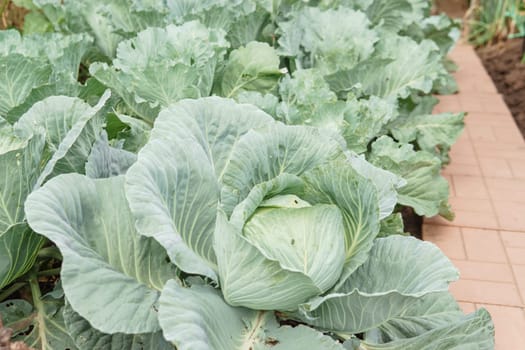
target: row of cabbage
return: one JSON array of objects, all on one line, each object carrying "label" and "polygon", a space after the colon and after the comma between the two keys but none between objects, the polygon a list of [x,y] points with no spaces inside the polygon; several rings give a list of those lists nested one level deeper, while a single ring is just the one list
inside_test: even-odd
[{"label": "row of cabbage", "polygon": [[[431,93],[453,93],[456,89],[445,57],[457,38],[458,24],[443,16],[429,16],[428,0],[335,0],[307,1],[285,0],[153,0],[81,1],[36,0],[25,2],[51,32],[21,36],[16,30],[0,31],[0,312],[13,337],[39,349],[493,349],[493,325],[484,308],[465,316],[448,291],[448,284],[458,278],[458,272],[436,246],[405,236],[400,208],[407,205],[420,215],[454,217],[447,202],[448,184],[439,174],[463,126],[463,113],[431,114],[437,100]],[[13,293],[26,299],[8,299]]]}]

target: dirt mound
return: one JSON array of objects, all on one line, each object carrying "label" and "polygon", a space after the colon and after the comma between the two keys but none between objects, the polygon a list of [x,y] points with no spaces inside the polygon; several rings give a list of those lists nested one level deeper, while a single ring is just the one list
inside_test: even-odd
[{"label": "dirt mound", "polygon": [[512,113],[523,135],[525,136],[525,63],[521,63],[523,39],[514,39],[501,42],[492,46],[481,48],[477,50],[478,54],[500,93],[503,94],[505,101]]}]

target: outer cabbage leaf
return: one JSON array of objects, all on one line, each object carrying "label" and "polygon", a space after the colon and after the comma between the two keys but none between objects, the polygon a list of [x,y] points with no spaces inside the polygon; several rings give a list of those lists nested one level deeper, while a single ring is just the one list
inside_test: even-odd
[{"label": "outer cabbage leaf", "polygon": [[335,205],[341,211],[345,233],[344,238],[345,264],[336,289],[340,287],[346,280],[360,265],[364,263],[373,244],[374,239],[379,231],[379,210],[376,189],[373,183],[357,174],[346,162],[335,162],[319,167],[305,174],[305,193],[303,198],[311,204],[317,204],[322,203]]},{"label": "outer cabbage leaf", "polygon": [[153,240],[141,236],[135,231],[134,220],[128,208],[124,193],[124,180],[122,176],[95,180],[76,174],[65,174],[52,179],[44,186],[31,194],[26,202],[26,213],[29,224],[37,232],[52,240],[59,248],[63,257],[61,276],[65,294],[73,309],[96,328],[105,333],[146,333],[159,331],[156,309],[159,293],[167,279],[175,278],[174,266],[167,260],[165,250]]},{"label": "outer cabbage leaf", "polygon": [[0,289],[9,284],[17,278],[28,272],[35,262],[39,250],[45,241],[44,237],[36,234],[24,223],[20,223],[12,226],[3,233],[0,233]]},{"label": "outer cabbage leaf", "polygon": [[45,134],[46,142],[45,158],[47,162],[38,180],[38,186],[50,178],[62,173],[84,173],[85,163],[89,155],[92,145],[102,130],[106,110],[105,106],[110,96],[108,90],[101,98],[97,105],[92,107],[77,98],[58,96],[49,97],[37,103],[21,117],[14,127],[16,132],[27,137],[36,131]]},{"label": "outer cabbage leaf", "polygon": [[366,151],[370,142],[380,134],[384,125],[397,116],[397,105],[394,99],[382,99],[372,95],[369,99],[363,99],[359,100],[355,99],[347,101],[346,108],[344,112],[344,127],[342,131],[343,136],[349,149],[358,153],[362,153]]},{"label": "outer cabbage leaf", "polygon": [[23,222],[24,218],[24,202],[27,196],[32,190],[36,182],[40,172],[40,166],[42,151],[44,145],[44,141],[42,135],[36,135],[28,139],[21,139],[8,134],[5,139],[7,142],[1,144],[0,153],[1,174],[0,181],[0,235],[14,225]]},{"label": "outer cabbage leaf", "polygon": [[404,225],[403,218],[401,213],[394,213],[380,221],[380,231],[378,235],[378,238],[382,237],[386,237],[392,235],[406,235],[404,236],[411,235],[404,231]]},{"label": "outer cabbage leaf", "polygon": [[53,74],[52,81],[59,81],[63,84],[68,82],[77,80],[81,61],[92,45],[93,39],[84,33],[80,34],[65,35],[58,33],[48,33],[28,35],[21,36],[18,31],[14,29],[0,32],[0,42],[4,43],[0,49],[0,55],[8,55],[16,53],[28,57],[35,59],[46,58],[53,68]]},{"label": "outer cabbage leaf", "polygon": [[129,171],[127,177],[127,194],[131,209],[137,219],[137,228],[141,234],[154,237],[165,247],[173,261],[185,272],[198,273],[217,279],[214,269],[216,261],[212,246],[217,207],[219,200],[219,181],[226,166],[232,158],[234,146],[245,133],[252,128],[274,123],[273,119],[253,106],[237,104],[233,101],[215,97],[196,100],[184,100],[162,111],[157,120],[149,143],[140,151],[137,163]]},{"label": "outer cabbage leaf", "polygon": [[324,11],[314,7],[306,7],[295,12],[291,20],[279,23],[281,35],[279,39],[279,54],[286,56],[295,57],[297,68],[306,68],[317,67],[325,73],[332,73],[339,70],[352,68],[359,62],[369,57],[374,50],[374,44],[378,39],[376,32],[370,28],[370,22],[364,13],[341,7],[336,10],[332,9]]},{"label": "outer cabbage leaf", "polygon": [[85,166],[86,176],[93,178],[105,178],[125,174],[128,168],[136,161],[137,157],[135,154],[122,149],[118,143],[116,148],[109,145],[107,132],[103,130],[99,137],[95,142],[87,159]]},{"label": "outer cabbage leaf", "polygon": [[174,346],[168,343],[164,338],[161,331],[155,333],[141,334],[124,334],[120,333],[112,334],[104,334],[92,327],[87,320],[83,319],[79,314],[74,311],[68,303],[66,303],[63,312],[64,321],[68,333],[75,343],[79,350],[119,350],[123,349],[136,350],[175,350]]},{"label": "outer cabbage leaf", "polygon": [[448,324],[412,338],[400,339],[387,343],[381,344],[377,344],[373,342],[361,342],[361,348],[368,350],[428,350],[444,348],[454,350],[490,350],[494,349],[494,327],[491,320],[490,315],[485,309],[479,309],[474,313]]},{"label": "outer cabbage leaf", "polygon": [[224,38],[225,34],[222,30],[210,30],[198,22],[192,21],[179,26],[169,25],[165,28],[149,28],[139,33],[135,38],[121,42],[117,50],[117,57],[110,68],[107,64],[97,63],[90,66],[90,73],[97,79],[114,90],[118,94],[123,97],[129,107],[142,114],[141,116],[151,121],[155,116],[152,111],[141,111],[141,103],[147,102],[149,107],[165,106],[184,98],[195,98],[210,95],[215,71],[217,64],[221,62],[229,44]]},{"label": "outer cabbage leaf", "polygon": [[250,349],[259,350],[274,349],[301,350],[306,348],[314,350],[342,350],[343,346],[327,336],[310,328],[304,326],[292,327],[279,327],[274,315],[270,312],[258,311],[235,307],[226,304],[218,291],[208,286],[200,285],[194,285],[190,288],[182,287],[174,281],[169,281],[163,291],[160,301],[159,319],[166,338],[174,343],[181,350],[223,350]]},{"label": "outer cabbage leaf", "polygon": [[338,101],[335,93],[331,91],[329,86],[325,81],[320,71],[316,69],[295,70],[292,77],[287,76],[281,80],[279,87],[279,91],[282,101],[277,108],[276,113],[278,119],[288,124],[299,124],[316,126],[339,132],[342,127],[343,121],[343,114],[345,106],[344,102]]},{"label": "outer cabbage leaf", "polygon": [[215,170],[218,179],[222,178],[226,167],[231,160],[234,147],[241,137],[250,130],[274,124],[274,120],[270,116],[251,105],[236,103],[232,100],[216,97],[209,97],[196,100],[184,100],[163,110],[159,115],[150,139],[165,138],[189,141],[196,141],[206,153]]},{"label": "outer cabbage leaf", "polygon": [[23,341],[30,347],[43,350],[59,350],[68,349],[75,350],[77,349],[73,341],[65,329],[62,312],[63,308],[63,300],[55,296],[54,292],[49,293],[41,298],[39,291],[36,296],[38,299],[34,301],[34,307],[25,300],[10,300],[0,304],[0,313],[5,321],[4,325],[14,330],[12,341]]},{"label": "outer cabbage leaf", "polygon": [[394,209],[397,203],[397,189],[398,189],[406,185],[406,181],[393,173],[375,166],[367,161],[363,155],[349,154],[348,159],[351,165],[357,173],[371,181],[375,185],[378,195],[380,213],[379,218],[383,219],[390,215]]},{"label": "outer cabbage leaf", "polygon": [[183,143],[179,141],[164,139],[157,139],[149,142],[140,152],[137,162],[129,170],[127,176],[127,194],[132,212],[137,220],[137,229],[143,235],[155,238],[167,251],[172,261],[184,272],[201,274],[216,280],[216,259],[212,246],[215,221],[219,197],[219,186],[211,164],[204,151],[195,143]]},{"label": "outer cabbage leaf", "polygon": [[265,43],[255,42],[250,42],[245,46],[232,51],[222,73],[220,81],[221,89],[220,94],[227,97],[234,97],[244,91],[256,91],[262,93],[273,91],[277,85],[279,79],[283,73],[279,69],[279,57],[274,49]]},{"label": "outer cabbage leaf", "polygon": [[0,56],[0,71],[5,72],[0,77],[0,115],[6,116],[9,111],[22,103],[29,95],[33,89],[47,84],[52,73],[52,69],[50,65],[46,64],[45,60],[26,57],[20,54],[10,54],[7,56]]},{"label": "outer cabbage leaf", "polygon": [[303,126],[286,126],[276,123],[263,129],[250,131],[240,138],[232,153],[231,159],[225,170],[222,178],[221,203],[227,214],[231,213],[236,205],[246,198],[250,191],[255,185],[265,182],[285,173],[299,176],[316,167],[342,155],[342,150],[337,142],[317,129]]},{"label": "outer cabbage leaf", "polygon": [[[447,291],[449,282],[456,280],[460,275],[449,260],[437,247],[430,243],[420,241],[411,237],[391,236],[386,238],[377,238],[369,255],[369,259],[352,274],[337,292],[316,298],[301,306],[304,320],[313,325],[322,329],[352,333],[358,333],[375,328],[388,321],[400,316],[420,298],[431,293]],[[407,256],[407,250],[413,253]]]},{"label": "outer cabbage leaf", "polygon": [[447,218],[451,219],[453,215],[448,204],[448,196],[449,190],[448,183],[444,178],[440,176],[441,162],[437,157],[425,151],[415,151],[412,145],[408,144],[401,144],[396,142],[387,136],[383,136],[372,144],[372,150],[369,157],[370,162],[387,170],[403,178],[407,181],[407,185],[398,190],[398,202],[404,205],[411,206],[419,215],[423,215],[429,217],[439,214]]},{"label": "outer cabbage leaf", "polygon": [[168,19],[176,23],[181,24],[196,19],[210,28],[215,29],[221,29],[227,32],[231,32],[233,25],[246,16],[250,16],[256,10],[255,1],[251,0],[204,0],[197,2],[190,0],[177,0],[179,1],[169,2],[163,6],[168,8]]},{"label": "outer cabbage leaf", "polygon": [[413,90],[429,93],[442,68],[440,55],[437,47],[432,41],[428,40],[417,43],[408,37],[385,35],[379,43],[373,57],[349,70],[343,70],[326,77],[332,89],[340,94],[351,91],[356,84],[360,84],[364,94],[373,95],[383,98],[392,97],[406,98]]},{"label": "outer cabbage leaf", "polygon": [[396,33],[410,25],[417,17],[412,14],[412,6],[409,0],[389,0],[391,1],[374,0],[366,9],[367,16],[375,27],[374,29],[392,33]]},{"label": "outer cabbage leaf", "polygon": [[464,113],[443,113],[434,115],[420,115],[412,114],[406,117],[402,117],[398,118],[392,123],[388,127],[395,139],[403,143],[416,142],[420,149],[439,156],[442,160],[447,160],[450,148],[460,135],[464,127]]}]

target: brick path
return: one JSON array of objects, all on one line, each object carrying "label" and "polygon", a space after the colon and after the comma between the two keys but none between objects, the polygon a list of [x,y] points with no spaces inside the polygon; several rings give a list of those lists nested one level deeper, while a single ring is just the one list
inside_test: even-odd
[{"label": "brick path", "polygon": [[457,217],[452,223],[439,218],[426,219],[423,230],[424,239],[438,244],[460,271],[461,279],[451,285],[451,291],[459,301],[464,311],[469,312],[484,306],[491,314],[495,323],[496,337],[496,350],[525,348],[525,143],[505,104],[472,48],[463,44],[457,46],[450,56],[461,69],[455,74],[460,90],[458,95],[442,96],[435,112],[468,111],[465,131],[451,150],[452,163],[442,172],[451,184],[450,201]]}]

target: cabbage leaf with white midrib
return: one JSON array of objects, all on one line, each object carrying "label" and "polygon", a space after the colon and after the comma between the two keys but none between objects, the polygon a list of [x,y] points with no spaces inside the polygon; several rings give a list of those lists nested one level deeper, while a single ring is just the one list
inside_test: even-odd
[{"label": "cabbage leaf with white midrib", "polygon": [[379,217],[380,213],[378,204],[376,188],[372,182],[361,176],[345,162],[334,163],[319,167],[305,174],[305,190],[304,199],[309,202],[317,204],[322,203],[335,205],[341,212],[343,218],[345,254],[345,264],[336,289],[340,287],[353,272],[366,261],[374,239],[379,231]]},{"label": "cabbage leaf with white midrib", "polygon": [[[30,226],[37,232],[47,237],[57,245],[63,256],[61,276],[65,294],[74,310],[89,321],[96,328],[106,333],[145,333],[160,330],[155,309],[159,293],[167,279],[176,277],[176,271],[167,259],[164,249],[153,240],[139,235],[134,229],[134,220],[128,208],[124,193],[124,180],[122,176],[95,180],[76,174],[67,174],[53,178],[41,188],[31,194],[26,202],[26,213]],[[119,215],[113,215],[117,207]]]},{"label": "cabbage leaf with white midrib", "polygon": [[273,313],[242,308],[233,307],[225,303],[218,291],[208,286],[196,284],[190,288],[182,287],[174,281],[168,281],[161,295],[160,302],[159,318],[165,337],[176,345],[179,350],[243,350],[247,349],[262,350],[276,349],[297,350],[307,349],[318,350],[342,350],[343,346],[331,338],[313,329],[304,326],[292,327],[280,327]]},{"label": "cabbage leaf with white midrib", "polygon": [[[301,306],[300,310],[303,314],[303,320],[319,328],[331,331],[339,331],[351,333],[358,333],[375,328],[392,319],[399,317],[408,308],[420,298],[432,293],[448,291],[448,284],[458,278],[458,273],[456,269],[437,247],[429,243],[420,241],[411,237],[391,236],[386,238],[379,238],[375,240],[367,261],[352,274],[339,289],[320,297],[315,298]],[[407,256],[405,251],[412,251],[411,255]]]},{"label": "cabbage leaf with white midrib", "polygon": [[277,122],[263,129],[249,131],[237,143],[230,161],[226,168],[222,179],[221,204],[227,214],[231,213],[234,207],[244,199],[255,185],[265,182],[285,173],[300,176],[309,170],[342,156],[342,151],[338,143],[315,128],[302,126],[285,126]]},{"label": "cabbage leaf with white midrib", "polygon": [[232,100],[210,97],[196,101],[184,100],[162,111],[158,117],[149,142],[139,153],[138,160],[129,170],[127,176],[127,195],[131,209],[137,219],[137,228],[141,234],[154,237],[166,248],[172,259],[183,271],[197,273],[216,279],[216,259],[212,247],[214,229],[220,188],[219,180],[232,156],[234,147],[239,138],[252,128],[275,122],[272,118],[252,106],[235,104]]},{"label": "cabbage leaf with white midrib", "polygon": [[75,343],[79,350],[119,350],[123,349],[138,350],[174,350],[174,346],[168,343],[164,338],[161,331],[155,333],[139,334],[124,334],[120,333],[112,334],[106,334],[102,333],[91,326],[88,321],[83,318],[70,307],[67,302],[64,307],[63,315],[66,328],[69,334]]},{"label": "cabbage leaf with white midrib", "polygon": [[0,233],[0,288],[6,286],[20,276],[28,272],[35,263],[39,249],[41,248],[45,241],[43,237],[34,233],[25,222],[10,226],[5,232]]},{"label": "cabbage leaf with white midrib", "polygon": [[407,184],[398,190],[398,202],[404,205],[411,206],[419,215],[423,215],[429,217],[439,214],[446,218],[451,219],[453,215],[447,202],[449,189],[447,181],[440,175],[441,165],[440,159],[425,151],[415,151],[412,145],[399,143],[386,136],[382,136],[372,144],[372,149],[369,155],[370,162],[404,178]]}]

